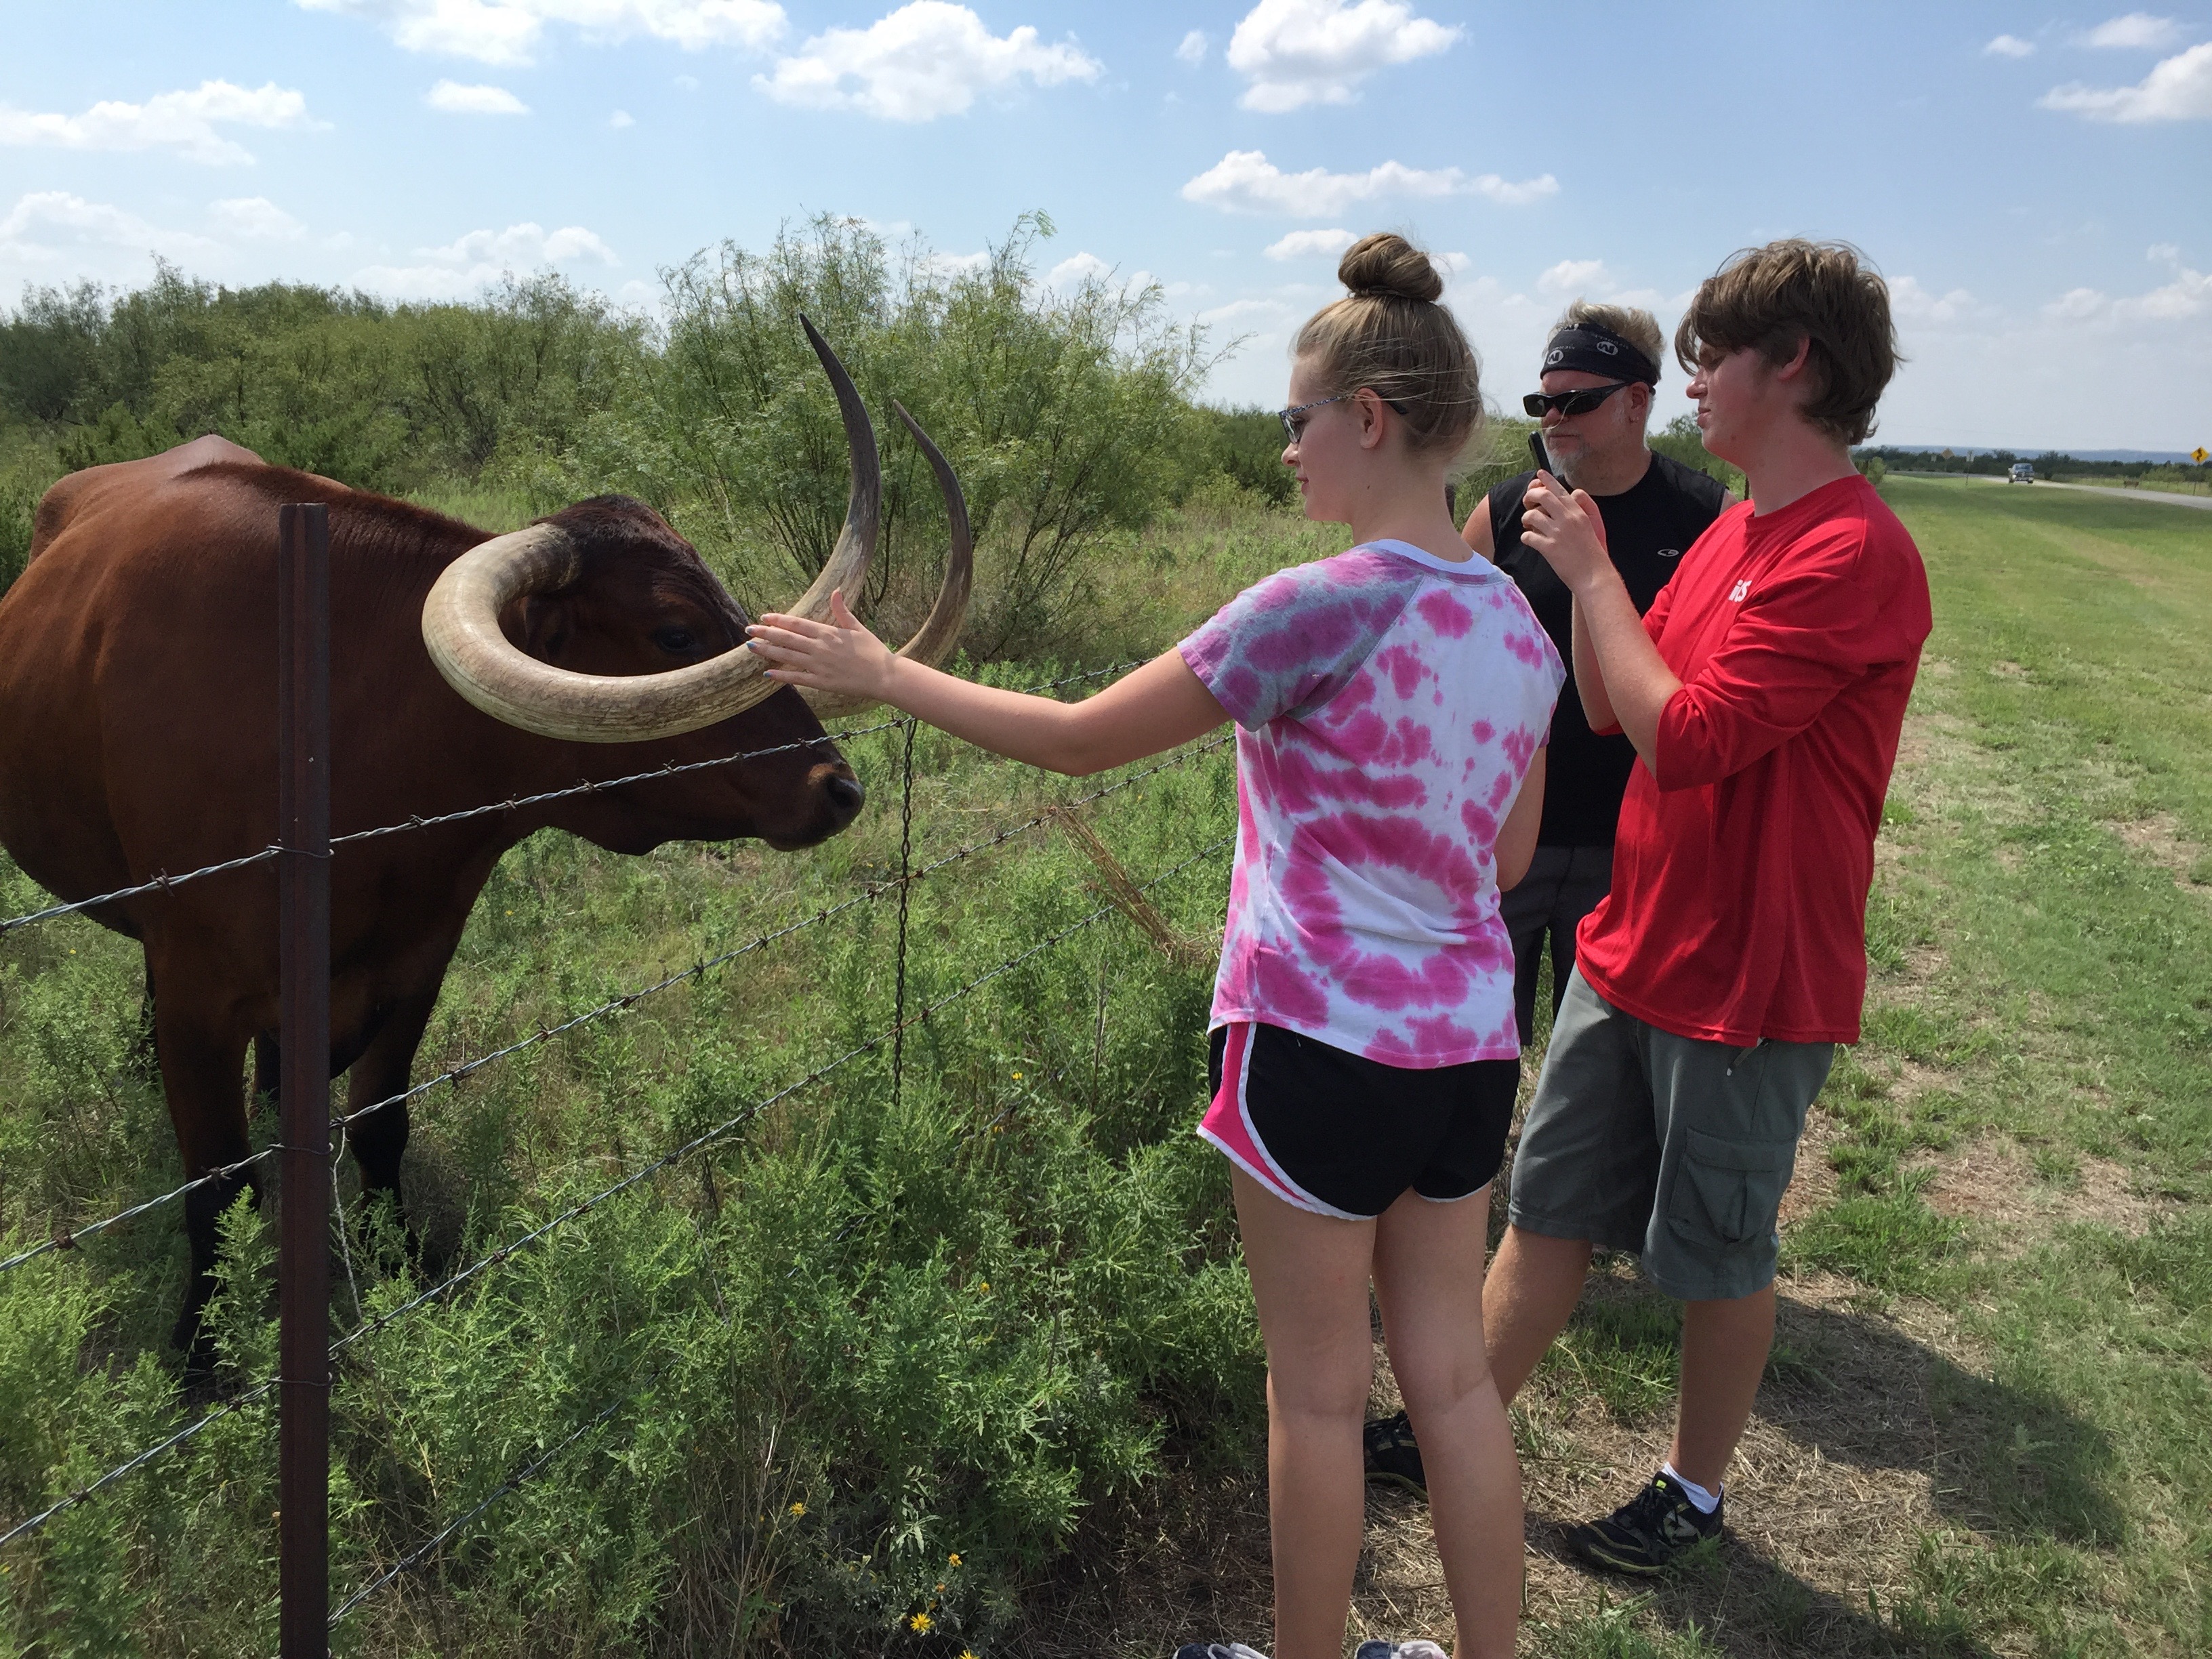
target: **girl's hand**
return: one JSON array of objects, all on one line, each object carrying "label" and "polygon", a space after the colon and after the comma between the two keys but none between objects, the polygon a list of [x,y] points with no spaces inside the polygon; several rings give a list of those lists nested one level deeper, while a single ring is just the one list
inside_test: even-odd
[{"label": "girl's hand", "polygon": [[827,623],[781,613],[769,613],[747,629],[749,647],[770,663],[764,677],[781,683],[886,702],[895,659],[893,653],[854,617],[838,590],[831,595],[831,621]]},{"label": "girl's hand", "polygon": [[1549,471],[1539,471],[1523,497],[1522,539],[1543,556],[1570,590],[1580,593],[1590,581],[1611,572],[1602,520],[1592,497],[1584,490],[1568,491]]}]

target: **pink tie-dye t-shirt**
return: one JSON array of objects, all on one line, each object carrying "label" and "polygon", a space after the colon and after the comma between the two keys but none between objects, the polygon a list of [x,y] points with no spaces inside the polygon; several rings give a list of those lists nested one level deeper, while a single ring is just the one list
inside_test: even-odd
[{"label": "pink tie-dye t-shirt", "polygon": [[1498,830],[1547,731],[1565,672],[1551,643],[1511,580],[1480,557],[1448,563],[1403,542],[1386,539],[1277,574],[1248,589],[1180,645],[1182,658],[1237,723],[1239,836],[1211,1024],[1273,1024],[1389,1065],[1424,1068],[1517,1055],[1510,941],[1499,914],[1493,849]]}]

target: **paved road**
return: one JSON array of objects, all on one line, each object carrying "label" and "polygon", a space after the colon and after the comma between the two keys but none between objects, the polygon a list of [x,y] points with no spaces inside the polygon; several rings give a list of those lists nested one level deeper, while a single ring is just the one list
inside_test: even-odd
[{"label": "paved road", "polygon": [[[2030,487],[2040,489],[2070,489],[2136,501],[2153,501],[2167,503],[2212,512],[2212,496],[2198,496],[2160,490],[2127,489],[2057,483],[2050,480],[2038,480]],[[1935,477],[1966,477],[1981,483],[1987,475],[1969,475],[1922,471],[1907,469],[1898,469],[1903,476]],[[2001,478],[1985,478],[1991,484],[2005,483]]]},{"label": "paved road", "polygon": [[2077,490],[2137,501],[2158,501],[2203,510],[2212,510],[2212,496],[2199,496],[2160,490],[2133,489],[2058,483],[2039,479],[2033,487],[2039,489],[2055,489]]}]

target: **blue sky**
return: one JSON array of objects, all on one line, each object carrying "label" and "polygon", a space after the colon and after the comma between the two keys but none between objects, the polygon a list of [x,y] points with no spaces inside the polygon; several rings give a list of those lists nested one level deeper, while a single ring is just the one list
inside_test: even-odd
[{"label": "blue sky", "polygon": [[1004,0],[220,0],[190,6],[97,0],[10,0],[0,86],[0,296],[57,280],[143,281],[156,250],[194,273],[234,284],[282,276],[415,297],[471,294],[501,270],[552,265],[632,305],[653,304],[661,269],[724,237],[761,246],[784,221],[825,209],[925,235],[945,258],[974,255],[1032,208],[1057,222],[1040,269],[1064,284],[1097,270],[1161,283],[1172,309],[1243,343],[1207,388],[1221,401],[1279,403],[1287,331],[1332,294],[1334,252],[1352,234],[1394,227],[1449,259],[1451,302],[1481,349],[1494,398],[1526,391],[1547,324],[1575,293],[1632,299],[1672,323],[1695,285],[1733,249],[1790,234],[1852,240],[1891,277],[1909,363],[1882,405],[1881,436],[1898,442],[2178,449],[2212,439],[2212,12],[2063,13],[2022,4],[1715,4],[1575,9],[1402,0],[1078,4]]}]

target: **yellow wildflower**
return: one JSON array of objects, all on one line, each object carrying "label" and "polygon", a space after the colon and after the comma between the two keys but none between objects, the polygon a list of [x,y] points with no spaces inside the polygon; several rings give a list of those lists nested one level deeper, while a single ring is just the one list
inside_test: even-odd
[{"label": "yellow wildflower", "polygon": [[948,1557],[949,1565],[957,1568],[962,1565],[962,1559],[959,1553],[954,1553]]},{"label": "yellow wildflower", "polygon": [[927,1612],[916,1612],[908,1620],[909,1627],[916,1633],[925,1633],[933,1627],[934,1621]]},{"label": "yellow wildflower", "polygon": [[807,1511],[807,1505],[802,1501],[794,1501],[788,1507],[788,1513],[795,1518],[804,1516]]}]

